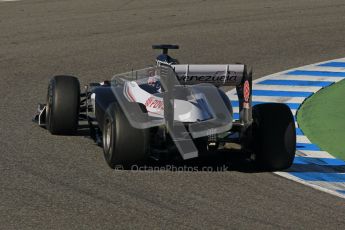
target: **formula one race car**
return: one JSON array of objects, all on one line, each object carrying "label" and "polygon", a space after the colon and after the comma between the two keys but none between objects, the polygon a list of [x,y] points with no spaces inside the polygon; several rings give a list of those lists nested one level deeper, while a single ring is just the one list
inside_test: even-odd
[{"label": "formula one race car", "polygon": [[[296,144],[295,124],[293,116],[288,106],[277,103],[269,103],[252,106],[252,74],[244,64],[201,65],[187,64],[179,64],[178,60],[168,56],[168,49],[178,49],[178,45],[153,45],[154,49],[164,50],[156,59],[156,66],[115,75],[111,80],[100,83],[90,83],[81,94],[78,78],[71,76],[55,76],[50,80],[46,104],[39,104],[38,112],[34,120],[41,126],[45,127],[53,134],[68,135],[77,133],[79,123],[86,122],[91,134],[95,141],[103,147],[105,159],[111,168],[121,165],[127,167],[142,162],[150,157],[156,159],[160,159],[167,155],[179,153],[184,160],[194,158],[205,152],[223,149],[226,143],[233,143],[241,148],[242,152],[249,155],[263,170],[281,170],[290,167],[294,159]],[[225,93],[218,87],[235,85],[238,97],[239,119],[234,119],[233,106]]]}]

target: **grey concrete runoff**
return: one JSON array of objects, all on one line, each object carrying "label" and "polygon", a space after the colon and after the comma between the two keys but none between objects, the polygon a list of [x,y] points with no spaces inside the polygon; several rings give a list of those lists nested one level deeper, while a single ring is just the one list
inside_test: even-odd
[{"label": "grey concrete runoff", "polygon": [[0,131],[0,229],[7,229],[160,229],[270,229],[284,228],[297,229],[343,229],[345,225],[345,201],[341,199],[285,179],[271,173],[253,172],[244,168],[229,156],[219,154],[182,165],[168,165],[166,170],[154,171],[135,168],[131,171],[111,170],[104,161],[102,150],[91,140],[82,136],[53,136],[31,122],[37,102],[44,102],[49,78],[57,74],[71,74],[79,77],[83,86],[89,82],[110,79],[113,74],[145,67],[152,63],[157,51],[151,50],[151,45],[157,43],[178,43],[181,49],[170,53],[184,63],[246,63],[253,67],[255,78],[286,69],[345,56],[345,2],[341,0],[326,1],[322,0],[261,0],[175,1],[149,0],[145,1],[77,0],[24,0],[12,2],[0,2],[0,106],[1,110]]}]

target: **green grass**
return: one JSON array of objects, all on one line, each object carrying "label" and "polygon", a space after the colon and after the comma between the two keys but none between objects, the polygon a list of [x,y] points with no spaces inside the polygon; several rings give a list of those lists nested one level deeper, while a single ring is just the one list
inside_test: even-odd
[{"label": "green grass", "polygon": [[308,137],[312,143],[316,144],[323,150],[328,152],[334,156],[345,160],[345,80],[321,90],[305,101],[301,108],[298,112],[297,117],[298,122],[304,133]]}]

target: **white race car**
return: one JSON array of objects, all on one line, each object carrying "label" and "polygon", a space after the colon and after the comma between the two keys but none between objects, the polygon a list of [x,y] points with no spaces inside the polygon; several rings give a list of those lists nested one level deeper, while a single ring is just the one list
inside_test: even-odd
[{"label": "white race car", "polygon": [[[234,143],[238,145],[244,154],[248,154],[263,170],[281,170],[290,167],[294,159],[296,144],[295,126],[293,116],[288,106],[284,104],[274,103],[259,104],[252,107],[251,99],[252,95],[252,73],[247,71],[246,65],[240,64],[204,65],[182,64],[168,55],[168,49],[177,49],[178,45],[154,45],[153,49],[162,49],[163,53],[156,57],[156,66],[115,75],[111,80],[100,83],[90,83],[86,88],[85,92],[81,93],[78,78],[71,76],[56,76],[51,79],[48,89],[47,104],[39,104],[38,112],[35,118],[39,125],[45,127],[53,134],[73,134],[77,132],[82,122],[86,122],[92,136],[103,148],[106,161],[113,168],[119,165],[126,167],[142,162],[150,157],[157,159],[169,155],[179,153],[183,159],[188,159],[198,157],[200,153],[222,149],[226,143]],[[219,87],[222,86],[235,86],[238,97],[239,117],[234,117],[231,101]]]}]

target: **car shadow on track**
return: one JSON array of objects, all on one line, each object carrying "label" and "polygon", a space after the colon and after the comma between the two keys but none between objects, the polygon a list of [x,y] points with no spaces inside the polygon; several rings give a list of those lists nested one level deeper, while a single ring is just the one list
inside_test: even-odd
[{"label": "car shadow on track", "polygon": [[[178,153],[174,153],[174,157],[170,157],[166,159],[155,160],[150,158],[150,159],[141,164],[131,166],[126,168],[121,165],[115,167],[116,170],[125,170],[148,171],[174,171],[197,172],[216,172],[237,171],[247,173],[254,173],[263,172],[261,169],[257,168],[253,161],[248,158],[248,156],[237,150],[219,150],[210,152],[199,154],[199,157],[192,159],[187,160],[183,160]],[[93,139],[92,134],[92,130],[90,130],[90,126],[86,124],[80,124],[77,131],[76,136],[81,136],[87,138]],[[100,143],[94,143],[99,146],[102,147]]]},{"label": "car shadow on track", "polygon": [[157,160],[150,160],[140,165],[134,165],[129,168],[124,169],[121,166],[115,169],[125,170],[148,171],[160,171],[183,172],[215,172],[237,171],[247,173],[254,173],[263,172],[262,170],[258,169],[255,165],[251,160],[244,156],[244,154],[238,151],[216,151],[215,152],[211,152],[202,155],[197,158],[187,160],[183,160],[178,157],[174,159],[155,161]]}]

